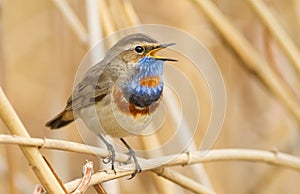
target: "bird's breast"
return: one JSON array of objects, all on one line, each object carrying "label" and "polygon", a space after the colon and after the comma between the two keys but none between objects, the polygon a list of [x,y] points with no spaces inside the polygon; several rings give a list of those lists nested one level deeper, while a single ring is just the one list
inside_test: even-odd
[{"label": "bird's breast", "polygon": [[159,103],[159,101],[156,101],[148,105],[149,106],[140,107],[136,105],[131,102],[126,98],[125,97],[123,92],[122,89],[118,88],[114,88],[112,95],[113,98],[113,102],[121,113],[131,116],[135,118],[142,117],[149,115],[155,111]]},{"label": "bird's breast", "polygon": [[[111,119],[109,119],[113,125],[116,125],[114,130],[119,132],[118,137],[121,131],[123,135],[124,134],[127,133],[128,135],[131,134],[141,134],[146,127],[147,127],[150,122],[152,117],[152,113],[154,112],[158,105],[158,102],[152,103],[151,105],[144,107],[139,107],[131,103],[125,98],[123,93],[121,89],[116,87],[114,87],[111,96],[111,111],[109,114]],[[104,115],[103,115],[104,118],[108,116]]]}]

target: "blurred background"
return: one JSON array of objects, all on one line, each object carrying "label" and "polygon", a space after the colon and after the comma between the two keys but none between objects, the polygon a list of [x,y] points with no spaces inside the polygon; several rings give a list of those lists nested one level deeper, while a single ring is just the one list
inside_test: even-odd
[{"label": "blurred background", "polygon": [[[81,138],[73,123],[62,130],[51,131],[44,126],[45,122],[63,108],[72,90],[75,74],[82,59],[92,45],[85,37],[89,29],[87,0],[69,0],[65,1],[53,0],[0,0],[0,83],[24,124],[32,137],[46,137],[81,142]],[[244,62],[226,42],[199,8],[190,0],[148,0],[99,0],[98,7],[100,14],[98,22],[102,24],[98,36],[105,37],[117,30],[139,24],[162,24],[172,26],[187,32],[195,37],[209,50],[216,61],[224,79],[227,95],[227,106],[225,122],[219,137],[213,148],[244,148],[268,150],[277,150],[294,155],[300,156],[300,144],[299,127],[295,118],[281,101],[266,86],[258,77],[256,73],[245,67]],[[293,170],[260,163],[231,161],[206,163],[202,166],[198,165],[200,171],[207,175],[206,184],[218,193],[270,194],[283,193],[295,194],[300,192],[300,173]],[[213,2],[232,24],[268,62],[282,82],[286,83],[299,101],[299,77],[274,38],[245,0],[214,0]],[[34,186],[39,183],[21,151],[16,145],[0,145],[0,193],[32,193]],[[124,178],[113,181],[105,185],[109,193],[191,193],[149,172],[146,172],[129,181]],[[81,169],[86,159],[94,161],[96,170],[100,168],[99,158],[87,155],[58,151],[40,150],[50,162],[61,179],[65,182],[81,177]],[[300,0],[264,0],[268,7],[295,44],[300,46]],[[83,26],[82,30],[73,30],[61,9],[61,2],[66,2]],[[210,112],[208,89],[204,86],[197,91],[204,112]],[[196,176],[188,167],[172,168],[190,177]],[[0,130],[1,134],[10,134],[1,121]],[[195,144],[199,144],[202,130],[200,125]],[[200,120],[204,118],[203,126],[210,120],[209,116],[205,115]],[[196,83],[203,78],[194,76],[190,79]],[[95,193],[92,187],[86,193]],[[161,185],[165,185],[163,190]]]}]

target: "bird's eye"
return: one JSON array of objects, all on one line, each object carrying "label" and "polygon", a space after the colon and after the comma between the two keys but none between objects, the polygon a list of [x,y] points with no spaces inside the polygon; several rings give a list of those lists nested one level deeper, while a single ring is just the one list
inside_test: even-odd
[{"label": "bird's eye", "polygon": [[144,47],[140,46],[136,46],[134,50],[136,50],[134,51],[140,54],[144,52]]}]

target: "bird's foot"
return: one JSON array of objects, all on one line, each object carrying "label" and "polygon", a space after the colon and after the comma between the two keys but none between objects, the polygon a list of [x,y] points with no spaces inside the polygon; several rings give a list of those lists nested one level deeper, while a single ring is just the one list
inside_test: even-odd
[{"label": "bird's foot", "polygon": [[142,170],[139,163],[138,162],[136,155],[134,150],[130,148],[131,149],[127,149],[129,150],[128,156],[129,154],[129,157],[127,161],[124,163],[128,163],[126,164],[130,163],[131,160],[132,162],[132,158],[135,164],[135,169],[134,173],[132,173],[130,178],[127,180],[129,180],[135,177],[137,173],[143,172],[142,171]]},{"label": "bird's foot", "polygon": [[133,160],[135,164],[135,170],[131,175],[131,177],[127,180],[129,180],[135,177],[137,173],[143,172],[142,171],[142,170],[139,163],[138,162],[135,152],[127,143],[123,138],[120,138],[124,145],[125,145],[129,152],[128,154],[129,156],[127,161],[123,162],[123,164],[128,164]]},{"label": "bird's foot", "polygon": [[108,150],[110,153],[109,157],[102,160],[104,164],[109,164],[110,162],[112,166],[111,168],[114,172],[116,175],[115,165],[114,167],[115,161],[115,157],[116,153],[115,155],[115,150],[113,146],[111,144],[107,143],[106,145]]}]

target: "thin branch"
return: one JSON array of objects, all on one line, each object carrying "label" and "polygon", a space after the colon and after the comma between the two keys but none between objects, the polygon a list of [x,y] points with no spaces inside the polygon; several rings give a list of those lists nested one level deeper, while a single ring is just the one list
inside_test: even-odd
[{"label": "thin branch", "polygon": [[[41,148],[52,149],[68,151],[72,152],[83,153],[87,154],[96,155],[102,158],[106,158],[111,154],[107,150],[96,147],[91,146],[79,143],[61,140],[49,139],[43,138],[45,139],[37,138],[26,138],[18,136],[4,135],[0,135],[0,143],[18,144],[21,145],[33,146]],[[126,162],[128,159],[128,155],[120,153],[116,157],[116,161],[121,162]]]},{"label": "thin branch", "polygon": [[[281,166],[297,170],[300,170],[300,158],[298,157],[287,154],[280,152],[249,149],[218,149],[205,152],[193,152],[178,154],[170,155],[152,159],[148,159],[138,158],[143,169],[154,169],[153,164],[163,164],[161,167],[192,164],[207,162],[224,161],[239,160],[244,161],[263,162]],[[7,135],[0,135],[0,143],[18,144],[24,146],[33,146],[48,149],[53,149],[96,155],[102,158],[105,158],[109,156],[109,152],[107,150],[96,147],[78,143],[68,141],[48,139],[34,138],[27,137],[29,138]],[[116,161],[120,162],[124,162],[128,157],[127,155],[122,153],[116,152]],[[132,165],[132,169],[134,169],[134,165]],[[127,172],[130,174],[131,171]]]},{"label": "thin branch", "polygon": [[[170,166],[188,164],[193,164],[203,162],[229,161],[239,160],[242,161],[265,162],[266,163],[273,164],[298,170],[300,170],[300,158],[286,154],[278,152],[268,151],[252,150],[248,149],[224,149],[222,150],[213,150],[209,151],[205,154],[198,152],[191,153],[187,154],[181,154],[178,156],[166,156],[161,158],[151,159],[147,161],[148,165],[148,169],[146,170],[154,170],[158,168],[153,168],[151,169],[150,165],[159,161],[167,161],[166,158],[170,161],[163,165],[163,167]],[[134,171],[120,171],[115,174],[111,171],[100,172],[96,173],[92,176],[91,186],[92,185],[119,178],[130,175]],[[75,188],[79,183],[81,179],[77,179],[65,184],[65,187],[70,191]],[[172,177],[172,181],[176,183],[176,177]],[[187,186],[188,189],[193,188],[190,184],[189,186]],[[144,166],[147,166],[145,163]]]},{"label": "thin branch", "polygon": [[81,22],[80,21],[78,17],[74,12],[72,9],[65,0],[52,0],[53,2],[61,12],[64,17],[71,28],[77,36],[81,42],[82,43],[86,45],[88,42],[88,35],[85,28]]},{"label": "thin branch", "polygon": [[276,74],[268,64],[267,62],[253,47],[233,26],[227,18],[221,12],[211,1],[203,0],[189,0],[196,4],[203,12],[208,18],[223,37],[241,58],[246,66],[257,74],[257,75],[263,82],[282,102],[293,115],[294,115],[300,125],[300,105],[298,99],[293,94],[289,87],[278,78]]},{"label": "thin branch", "polygon": [[[214,192],[208,189],[196,182],[182,175],[171,170],[161,169],[154,169],[153,172],[185,188],[195,193],[203,194],[204,193],[213,194]],[[90,185],[96,185],[100,183],[119,178],[131,175],[134,171],[127,171],[117,172],[116,175],[113,171],[109,170],[111,171],[103,171],[95,173],[92,177],[92,179]],[[74,190],[81,180],[80,178],[75,180],[74,180],[65,184],[65,188],[66,187],[68,191],[70,191]]]},{"label": "thin branch", "polygon": [[[196,152],[165,156],[160,158],[148,159],[139,158],[139,162],[144,170],[155,170],[160,168],[164,168],[169,166],[193,164],[206,162],[227,161],[237,161],[235,160],[243,161],[262,162],[289,168],[300,171],[300,158],[295,156],[279,152],[245,149],[220,149],[218,150],[212,150],[205,152]],[[30,138],[17,137],[6,135],[0,135],[0,143],[11,143],[30,146],[44,146],[41,148],[56,149],[70,151],[75,151],[79,153],[83,153],[97,155],[104,157],[108,156],[107,150],[72,142],[46,139]],[[107,181],[130,175],[133,173],[133,170],[124,170],[120,171],[118,170],[116,174],[110,170],[95,173],[92,177],[90,185],[93,185]],[[66,189],[69,191],[73,191],[80,183],[81,179],[77,179],[65,184]],[[126,155],[117,152],[117,160],[126,159]],[[164,164],[154,167],[153,164]],[[134,169],[134,165],[130,165],[130,169]],[[171,181],[176,182],[176,177]]]},{"label": "thin branch", "polygon": [[[61,140],[46,139],[32,138],[25,138],[16,136],[6,135],[0,135],[0,143],[21,144],[21,145],[34,146],[47,149],[53,149],[69,151],[82,153],[89,154],[97,155],[103,158],[104,158],[108,157],[109,153],[108,151],[103,149],[78,143],[65,141]],[[115,159],[119,162],[123,162],[127,161],[128,157],[127,155],[120,153],[118,153]],[[198,183],[198,187],[195,187],[195,183],[190,185],[192,186],[190,190],[194,191],[196,188],[196,190],[203,187]],[[72,191],[72,189],[76,189],[74,187],[78,185],[78,181],[71,185],[74,186],[70,188],[67,188],[68,191]],[[174,180],[177,182],[181,180],[183,185],[186,184],[183,182],[189,179],[185,177],[185,179],[181,178]],[[164,176],[162,173],[162,177],[164,177],[172,181],[173,177],[169,176]],[[168,171],[169,175],[171,173],[176,174],[170,170],[168,170]],[[155,173],[159,173],[162,171],[155,171]],[[139,158],[142,161],[146,159]],[[125,176],[128,174],[124,175]]]},{"label": "thin branch", "polygon": [[[94,185],[111,180],[116,179],[127,176],[131,175],[134,171],[124,171],[115,173],[115,172],[111,170],[108,170],[104,171],[98,172],[94,174],[93,174],[91,179],[90,186]],[[78,185],[80,184],[81,180],[81,178],[79,178],[65,184],[66,189],[70,192],[75,190]]]},{"label": "thin branch", "polygon": [[276,17],[272,13],[265,3],[261,0],[248,0],[248,2],[259,17],[275,38],[291,62],[298,73],[299,76],[300,74],[300,55],[299,50],[289,36],[281,25],[277,22]]},{"label": "thin branch", "polygon": [[[29,165],[35,173],[37,177],[40,181],[44,188],[50,193],[54,193],[61,194],[66,193],[63,187],[52,172],[51,170],[37,148],[35,147],[31,147],[24,145],[19,145],[23,153],[27,159],[29,163]],[[30,139],[30,136],[19,118],[10,103],[0,86],[0,117],[7,127],[11,133],[17,135],[25,137]]]},{"label": "thin branch", "polygon": [[212,191],[206,187],[191,179],[186,177],[181,174],[174,171],[172,171],[168,169],[163,168],[161,169],[156,169],[152,170],[152,172],[169,180],[195,193],[206,194],[213,194],[216,193]]}]

